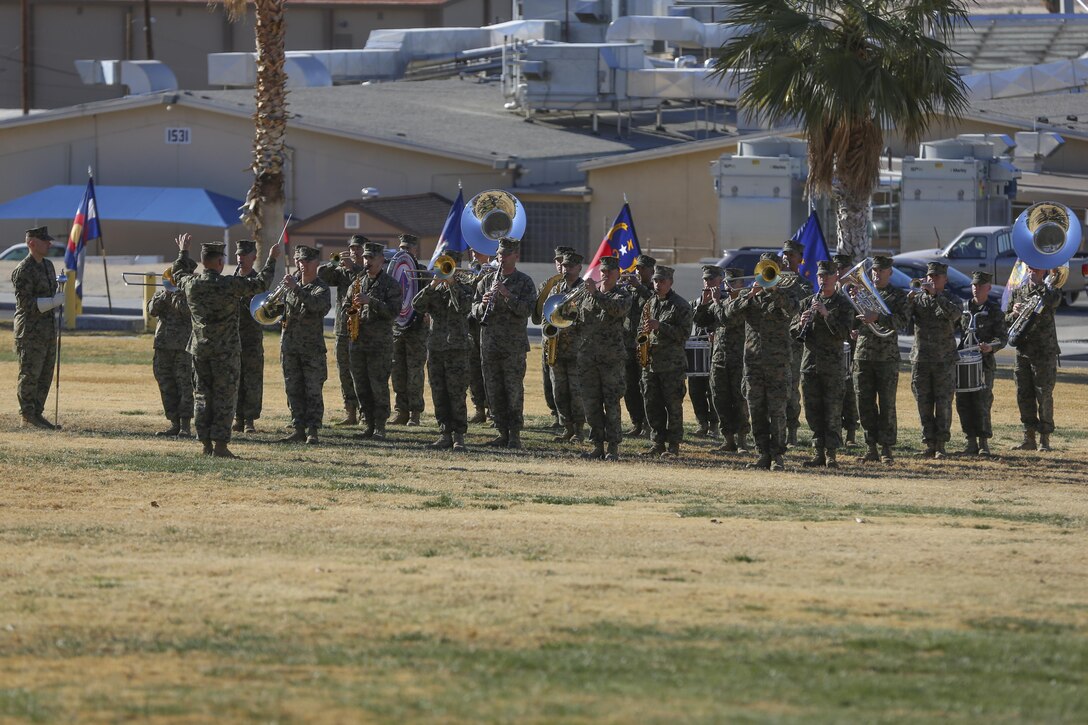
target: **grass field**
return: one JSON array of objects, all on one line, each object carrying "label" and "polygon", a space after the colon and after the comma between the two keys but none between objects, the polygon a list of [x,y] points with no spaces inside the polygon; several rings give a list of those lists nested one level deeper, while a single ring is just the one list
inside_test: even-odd
[{"label": "grass field", "polygon": [[[271,445],[287,420],[274,336],[267,338],[265,413],[256,436],[235,438],[236,462],[201,457],[198,443],[154,438],[164,424],[151,371],[151,337],[65,336],[60,433],[20,429],[14,392],[16,366],[9,346],[0,355],[0,379],[8,393],[0,424],[0,721],[258,721],[793,722],[1084,722],[1088,717],[1088,561],[1088,374],[1060,372],[1056,449],[1048,454],[1006,451],[1019,438],[1012,380],[1001,370],[995,414],[997,460],[913,460],[920,432],[906,374],[899,379],[900,456],[892,467],[864,468],[845,455],[839,472],[802,472],[803,449],[789,453],[785,474],[745,471],[746,458],[712,453],[713,441],[689,441],[680,460],[585,463],[540,430],[546,421],[537,365],[528,366],[526,452],[430,453],[434,419],[379,444],[353,442],[349,431],[325,429],[321,447]],[[326,389],[327,419],[336,415],[339,395],[331,378]],[[471,427],[469,445],[484,442],[491,430]],[[627,441],[620,453],[633,454],[644,442]]]}]

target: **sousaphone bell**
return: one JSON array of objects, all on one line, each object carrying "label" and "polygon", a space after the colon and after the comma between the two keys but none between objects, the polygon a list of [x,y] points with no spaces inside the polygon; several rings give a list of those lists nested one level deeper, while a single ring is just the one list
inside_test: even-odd
[{"label": "sousaphone bell", "polygon": [[511,193],[501,190],[492,189],[481,192],[470,199],[466,204],[461,216],[461,230],[466,243],[474,250],[490,257],[496,254],[499,240],[504,237],[520,240],[525,233],[526,221],[526,213],[520,201]]},{"label": "sousaphone bell", "polygon": [[1066,264],[1079,249],[1082,236],[1080,224],[1073,211],[1068,207],[1059,203],[1043,201],[1032,205],[1018,216],[1012,230],[1013,246],[1018,257],[1030,267],[1038,269],[1054,269]]}]

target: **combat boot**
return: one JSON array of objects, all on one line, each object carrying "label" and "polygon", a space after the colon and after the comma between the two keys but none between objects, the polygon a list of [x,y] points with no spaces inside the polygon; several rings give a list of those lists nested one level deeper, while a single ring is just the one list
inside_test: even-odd
[{"label": "combat boot", "polygon": [[508,438],[507,448],[513,450],[521,450],[523,447],[520,437],[520,431],[511,430],[509,433]]},{"label": "combat boot", "polygon": [[211,439],[206,439],[202,441],[203,449],[202,451],[203,455],[209,455],[209,456],[213,454],[213,445]]},{"label": "combat boot", "polygon": [[827,463],[827,458],[824,449],[820,448],[815,448],[813,457],[809,460],[803,461],[801,465],[808,468],[815,467],[825,467]]},{"label": "combat boot", "polygon": [[825,466],[830,469],[834,469],[838,468],[838,464],[836,458],[837,453],[835,449],[828,449],[826,452],[826,461]]},{"label": "combat boot", "polygon": [[178,435],[181,430],[178,419],[172,419],[170,428],[155,433],[156,436],[161,437],[174,437]]},{"label": "combat boot", "polygon": [[577,444],[583,442],[585,438],[584,435],[584,424],[575,424],[573,435],[569,438],[569,442]]},{"label": "combat boot", "polygon": [[979,446],[978,455],[988,457],[992,455],[989,446],[987,438],[979,438]]},{"label": "combat boot", "polygon": [[883,445],[881,449],[880,461],[885,464],[889,464],[893,462],[894,458],[891,446],[887,445]]},{"label": "combat boot", "polygon": [[619,444],[617,443],[608,443],[607,449],[607,453],[605,455],[604,460],[609,461],[619,461],[619,452],[618,454]]},{"label": "combat boot", "polygon": [[641,456],[648,457],[658,457],[666,451],[664,443],[654,442],[650,448],[640,453]]},{"label": "combat boot", "polygon": [[278,443],[297,443],[306,441],[305,429],[301,426],[296,426],[293,433],[291,435],[281,438],[276,441]]},{"label": "combat boot", "polygon": [[557,433],[563,431],[564,427],[557,412],[552,412],[552,419],[551,430]]},{"label": "combat boot", "polygon": [[1050,440],[1049,433],[1040,433],[1038,450],[1040,451],[1047,452],[1051,451]]},{"label": "combat boot", "polygon": [[770,470],[772,462],[772,457],[770,453],[766,451],[760,452],[760,457],[755,461],[747,464],[745,468],[752,469]]},{"label": "combat boot", "polygon": [[604,441],[595,441],[593,450],[581,454],[582,458],[590,460],[601,460],[605,458]]},{"label": "combat boot", "polygon": [[409,413],[409,419],[406,426],[413,427],[418,427],[421,425],[420,420],[420,413],[417,411]]},{"label": "combat boot", "polygon": [[553,442],[569,442],[574,434],[574,426],[567,424],[561,432],[553,437]]},{"label": "combat boot", "polygon": [[487,413],[485,407],[475,407],[475,414],[469,419],[468,423],[475,424],[485,423],[487,420]]},{"label": "combat boot", "polygon": [[844,443],[844,445],[848,446],[852,446],[856,445],[856,428],[847,428]]},{"label": "combat boot", "polygon": [[430,444],[430,448],[438,450],[443,450],[453,448],[454,443],[452,434],[448,432],[442,432],[439,439]]},{"label": "combat boot", "polygon": [[353,435],[353,438],[356,439],[368,440],[374,438],[375,429],[375,425],[368,423],[366,429],[362,432]]},{"label": "combat boot", "polygon": [[486,443],[485,444],[486,446],[491,447],[506,448],[509,443],[509,435],[506,431],[500,430],[497,436]]},{"label": "combat boot", "polygon": [[409,421],[410,413],[406,410],[398,410],[395,417],[388,423],[391,425],[405,425]]},{"label": "combat boot", "polygon": [[181,418],[180,420],[179,431],[177,435],[178,438],[191,438],[192,436],[190,424],[190,418]]},{"label": "combat boot", "polygon": [[227,441],[219,440],[214,442],[212,456],[222,458],[236,459],[238,457],[229,450]]},{"label": "combat boot", "polygon": [[926,447],[924,450],[918,451],[915,455],[916,457],[929,458],[934,458],[936,451],[936,443],[932,441],[924,441]]},{"label": "combat boot", "polygon": [[630,437],[638,437],[642,435],[644,430],[644,423],[640,422],[635,422],[629,430],[625,432],[625,436]]},{"label": "combat boot", "polygon": [[859,458],[860,462],[881,462],[881,457],[878,452],[876,443],[867,443],[867,450],[865,455]]},{"label": "combat boot", "polygon": [[376,425],[371,436],[373,440],[379,440],[383,441],[386,440],[387,436],[385,425]]},{"label": "combat boot", "polygon": [[452,449],[455,451],[463,451],[467,448],[464,442],[464,437],[462,433],[453,433],[453,444]]},{"label": "combat boot", "polygon": [[790,447],[795,447],[798,445],[797,428],[795,427],[789,427],[788,430],[788,434],[786,444]]},{"label": "combat boot", "polygon": [[946,457],[945,445],[943,441],[937,441],[934,445],[933,459],[942,459]]},{"label": "combat boot", "polygon": [[316,426],[312,426],[307,429],[305,443],[309,445],[317,445],[319,442],[317,430]]},{"label": "combat boot", "polygon": [[678,458],[680,454],[679,447],[679,443],[669,443],[666,451],[661,454],[661,458]]},{"label": "combat boot", "polygon": [[356,406],[345,405],[346,417],[342,420],[333,423],[333,425],[338,427],[343,426],[353,426],[358,424],[358,415]]},{"label": "combat boot", "polygon": [[965,448],[962,452],[963,455],[976,455],[979,453],[980,449],[977,438],[968,435]]},{"label": "combat boot", "polygon": [[38,427],[48,430],[60,430],[60,425],[54,424],[45,419],[41,413],[37,413],[35,416],[35,420]]},{"label": "combat boot", "polygon": [[242,432],[244,429],[244,422],[241,417],[237,417],[234,422],[231,428],[232,432]]},{"label": "combat boot", "polygon": [[784,470],[784,463],[782,455],[775,455],[770,465],[769,470],[774,471],[779,471]]},{"label": "combat boot", "polygon": [[732,453],[738,452],[738,448],[734,434],[725,434],[725,440],[723,444],[716,449],[721,452]]},{"label": "combat boot", "polygon": [[740,433],[737,437],[737,453],[750,453],[751,447],[748,442],[748,438],[746,433]]},{"label": "combat boot", "polygon": [[703,421],[699,421],[699,424],[696,430],[694,431],[694,435],[698,437],[707,437],[709,433],[709,428],[708,423]]},{"label": "combat boot", "polygon": [[1028,450],[1032,451],[1037,450],[1035,431],[1026,429],[1023,435],[1023,440],[1021,444],[1013,448],[1013,450]]},{"label": "combat boot", "polygon": [[244,432],[248,434],[253,434],[257,432],[254,419],[246,419],[244,428]]}]

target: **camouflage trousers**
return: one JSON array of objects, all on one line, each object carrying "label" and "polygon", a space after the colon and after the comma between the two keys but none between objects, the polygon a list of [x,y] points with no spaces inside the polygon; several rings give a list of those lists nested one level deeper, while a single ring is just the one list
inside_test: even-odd
[{"label": "camouflage trousers", "polygon": [[622,440],[621,399],[626,388],[626,375],[616,376],[616,369],[622,370],[619,359],[611,362],[593,361],[580,356],[578,363],[578,374],[581,384],[581,393],[585,416],[590,426],[589,439],[594,442],[612,443],[619,444]]},{"label": "camouflage trousers", "polygon": [[747,402],[751,418],[751,428],[759,452],[774,455],[781,455],[786,452],[787,404],[788,395],[783,394],[793,386],[789,367],[755,370],[749,367],[745,367],[742,389]]},{"label": "camouflage trousers", "polygon": [[368,424],[380,429],[384,427],[390,415],[389,379],[392,365],[392,348],[364,349],[354,345],[349,345],[349,360],[353,385],[359,405],[360,412]]},{"label": "camouflage trousers", "polygon": [[358,400],[355,391],[351,373],[349,349],[350,339],[349,335],[337,335],[335,339],[335,355],[341,392],[345,410],[358,408]]},{"label": "camouflage trousers", "polygon": [[582,402],[582,393],[578,366],[576,358],[557,360],[555,364],[546,368],[553,392],[556,410],[559,416],[559,420],[563,427],[584,425],[586,417]]},{"label": "camouflage trousers", "polygon": [[709,380],[714,408],[718,418],[721,431],[725,435],[736,434],[747,434],[751,429],[748,406],[742,391],[743,373],[743,364],[727,364],[712,365]]},{"label": "camouflage trousers", "polygon": [[263,404],[264,353],[262,332],[262,339],[261,344],[243,344],[241,351],[241,364],[236,416],[243,419],[254,420],[260,418]]},{"label": "camouflage trousers", "polygon": [[788,388],[788,395],[786,411],[788,429],[797,429],[800,425],[800,419],[802,408],[801,402],[800,379],[801,358],[804,350],[803,344],[791,338],[790,345],[790,365],[791,381]]},{"label": "camouflage trousers", "polygon": [[856,430],[859,420],[856,393],[852,374],[848,375],[844,381],[842,408],[842,428],[849,430]]},{"label": "camouflage trousers", "polygon": [[427,372],[430,385],[435,416],[441,432],[451,434],[457,433],[464,434],[467,430],[467,420],[466,392],[469,382],[469,363],[470,351],[466,349],[432,352],[427,359]]},{"label": "camouflage trousers", "polygon": [[624,394],[625,407],[634,426],[639,427],[644,425],[646,417],[645,403],[641,386],[641,378],[643,369],[638,362],[636,348],[627,348],[626,353],[625,375],[626,381],[626,388]]},{"label": "camouflage trousers", "polygon": [[502,433],[520,433],[524,424],[523,416],[524,400],[524,379],[526,371],[526,353],[520,350],[504,350],[483,353],[482,358],[483,373],[487,392],[487,399],[494,417],[496,428]]},{"label": "camouflage trousers", "polygon": [[194,396],[193,391],[193,364],[191,354],[185,350],[172,350],[155,348],[153,360],[153,371],[159,390],[165,415],[168,420],[189,419],[193,417]]},{"label": "camouflage trousers", "polygon": [[899,364],[895,361],[868,361],[855,359],[853,363],[853,381],[857,396],[857,406],[861,425],[865,432],[866,444],[894,446],[897,440],[896,402],[899,373]]},{"label": "camouflage trousers", "polygon": [[475,342],[468,355],[469,375],[469,389],[472,402],[475,408],[484,408],[488,406],[486,387],[483,376],[482,368],[481,351],[478,342]]},{"label": "camouflage trousers", "polygon": [[711,431],[717,431],[719,426],[719,418],[712,403],[712,394],[709,376],[689,376],[687,380],[688,388],[688,394],[691,400],[696,419],[701,426],[705,426]]},{"label": "camouflage trousers", "polygon": [[963,431],[966,436],[984,439],[992,438],[991,411],[993,400],[993,388],[995,369],[991,367],[983,367],[983,381],[986,385],[982,390],[971,392],[956,392],[956,407]]},{"label": "camouflage trousers", "polygon": [[951,437],[952,407],[956,381],[956,363],[931,363],[917,362],[912,364],[911,385],[916,400],[921,421],[923,441],[927,443],[943,443],[949,441]]},{"label": "camouflage trousers", "polygon": [[235,414],[240,370],[240,357],[236,354],[224,356],[193,356],[194,418],[198,438],[202,441],[210,440],[227,442],[231,441],[231,428]]},{"label": "camouflage trousers", "polygon": [[1054,420],[1053,393],[1056,381],[1057,357],[1050,357],[1037,360],[1018,354],[1015,361],[1014,375],[1017,391],[1017,400],[1021,421],[1026,430],[1049,434],[1055,430]]},{"label": "camouflage trousers", "polygon": [[399,412],[422,413],[425,407],[424,394],[424,373],[427,357],[427,332],[426,327],[394,337],[391,378],[394,395],[394,409]]},{"label": "camouflage trousers", "polygon": [[17,395],[21,413],[25,416],[41,415],[44,411],[50,388],[52,384],[56,359],[56,338],[39,338],[37,339],[19,339],[14,342],[19,364]]},{"label": "camouflage trousers", "polygon": [[828,369],[820,369],[802,372],[802,387],[806,420],[813,433],[813,448],[833,451],[841,447],[841,425],[844,382],[841,361]]},{"label": "camouflage trousers", "polygon": [[321,427],[324,414],[323,387],[327,377],[327,361],[324,347],[317,350],[304,350],[288,352],[281,351],[281,363],[283,371],[285,388],[292,424],[296,429]]},{"label": "camouflage trousers", "polygon": [[645,402],[646,414],[652,433],[653,441],[658,444],[678,444],[682,442],[684,433],[683,424],[683,415],[685,391],[685,371],[681,369],[659,372],[642,369],[642,389]]},{"label": "camouflage trousers", "polygon": [[547,406],[552,415],[557,415],[558,411],[554,394],[554,390],[549,367],[542,357],[542,376],[544,397]]}]

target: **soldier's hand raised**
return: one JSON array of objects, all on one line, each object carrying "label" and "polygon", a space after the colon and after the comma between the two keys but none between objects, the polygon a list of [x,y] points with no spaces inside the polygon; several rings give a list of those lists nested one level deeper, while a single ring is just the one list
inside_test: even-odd
[{"label": "soldier's hand raised", "polygon": [[188,251],[191,244],[192,235],[188,233],[182,233],[176,237],[175,242],[180,252],[181,251]]}]

